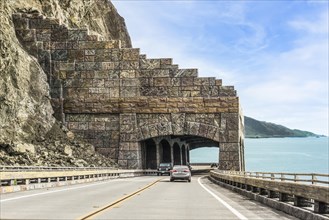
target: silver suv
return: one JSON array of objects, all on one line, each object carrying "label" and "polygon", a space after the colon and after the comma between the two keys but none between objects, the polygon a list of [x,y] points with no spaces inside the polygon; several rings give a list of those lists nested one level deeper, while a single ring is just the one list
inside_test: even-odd
[{"label": "silver suv", "polygon": [[170,175],[170,171],[172,168],[172,164],[170,163],[160,163],[160,164],[157,170],[158,170],[157,174],[158,176],[160,175],[162,176],[164,174]]}]

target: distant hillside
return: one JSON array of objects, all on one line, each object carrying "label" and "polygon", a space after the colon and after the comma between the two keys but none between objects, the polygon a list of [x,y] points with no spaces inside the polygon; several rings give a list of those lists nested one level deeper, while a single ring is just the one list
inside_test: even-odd
[{"label": "distant hillside", "polygon": [[249,117],[246,116],[244,117],[245,121],[245,137],[248,138],[259,138],[280,137],[313,137],[320,136],[322,135],[318,135],[311,132],[294,129],[290,129],[281,125],[274,124],[274,123],[259,121]]}]

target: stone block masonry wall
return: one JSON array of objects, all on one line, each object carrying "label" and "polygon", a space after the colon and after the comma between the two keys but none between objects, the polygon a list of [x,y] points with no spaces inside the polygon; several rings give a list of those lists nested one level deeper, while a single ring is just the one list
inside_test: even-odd
[{"label": "stone block masonry wall", "polygon": [[60,24],[56,19],[46,18],[39,14],[13,14],[13,20],[15,24],[17,37],[28,52],[37,58],[41,66],[48,76],[53,107],[55,111],[55,117],[67,124],[68,128],[95,146],[98,151],[117,161],[124,168],[141,168],[142,163],[141,146],[140,141],[153,137],[169,135],[193,135],[207,138],[219,142],[221,149],[221,165],[223,169],[243,170],[245,165],[241,163],[239,137],[239,101],[233,86],[223,86],[221,80],[210,77],[198,77],[197,69],[181,69],[168,58],[158,59],[149,59],[136,48],[121,48],[120,40],[102,41],[96,36],[89,34],[87,29],[70,29]]}]

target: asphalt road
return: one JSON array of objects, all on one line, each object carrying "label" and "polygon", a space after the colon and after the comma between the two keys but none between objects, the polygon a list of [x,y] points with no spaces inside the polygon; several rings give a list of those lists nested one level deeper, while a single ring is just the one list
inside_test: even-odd
[{"label": "asphalt road", "polygon": [[[272,209],[222,188],[210,182],[206,179],[194,175],[191,183],[185,182],[170,182],[168,177],[149,177],[141,177],[112,180],[101,182],[82,184],[72,186],[13,193],[0,195],[0,219],[80,219],[102,208],[112,204],[112,206],[102,211],[91,217],[91,219],[200,219],[296,219],[281,212]],[[126,199],[124,198],[141,189],[141,191]]]}]

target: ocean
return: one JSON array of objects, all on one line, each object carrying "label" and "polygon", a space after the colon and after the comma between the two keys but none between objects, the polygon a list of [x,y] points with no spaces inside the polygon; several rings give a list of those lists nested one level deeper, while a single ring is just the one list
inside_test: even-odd
[{"label": "ocean", "polygon": [[[321,137],[319,138],[311,137],[305,138],[269,138],[249,139],[245,139],[245,153],[246,171],[273,172],[313,173],[329,173],[329,154],[328,137]],[[190,151],[190,159],[191,163],[210,162],[218,162],[218,158],[219,148],[205,147],[196,149]]]}]

